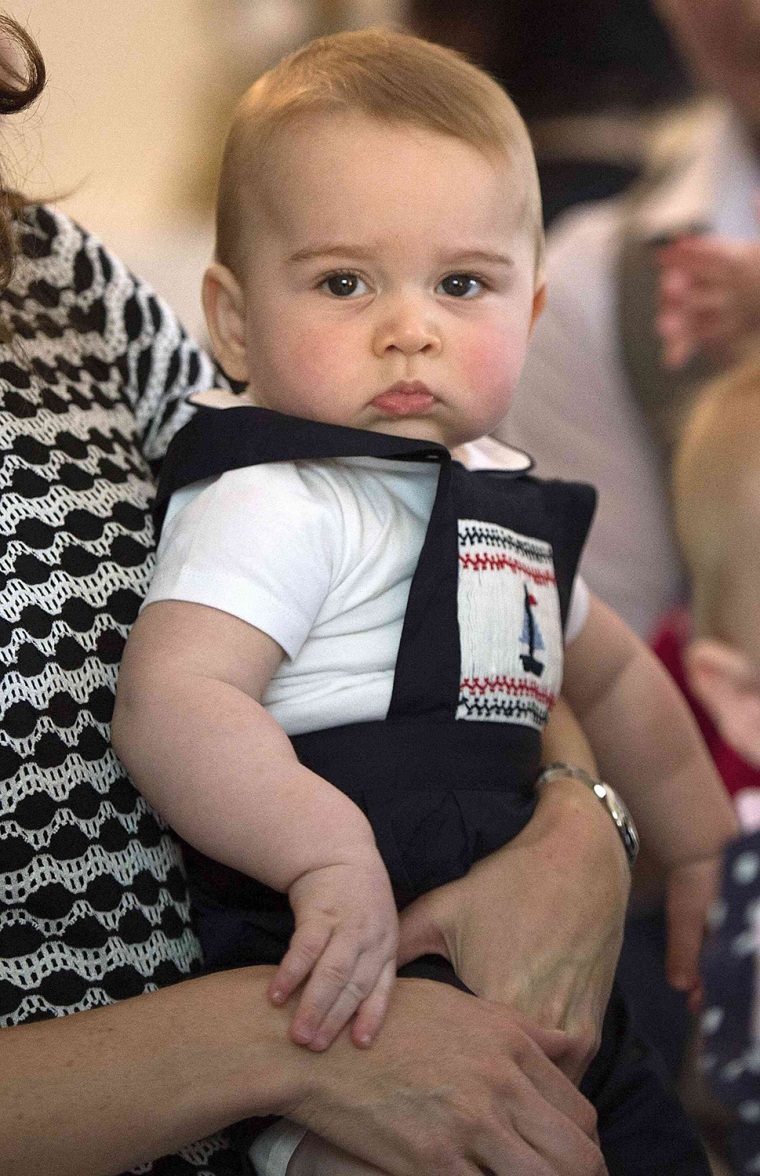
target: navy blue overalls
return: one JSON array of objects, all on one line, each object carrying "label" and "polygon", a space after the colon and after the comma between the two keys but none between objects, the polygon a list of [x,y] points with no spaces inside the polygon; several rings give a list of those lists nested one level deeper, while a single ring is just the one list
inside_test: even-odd
[{"label": "navy blue overalls", "polygon": [[[536,801],[534,782],[540,768],[542,726],[560,683],[562,637],[575,571],[595,507],[595,492],[587,485],[539,480],[521,471],[467,471],[439,444],[302,420],[249,405],[225,409],[201,408],[171,443],[161,470],[155,515],[159,529],[173,491],[232,469],[269,462],[364,457],[440,464],[437,492],[407,603],[387,718],[293,736],[292,743],[300,761],[349,795],[368,816],[401,908],[426,891],[462,876],[479,859],[513,839],[532,817]],[[611,1176],[710,1174],[700,1146],[675,1099],[663,1085],[647,1049],[631,1034],[621,999],[615,991],[606,1017],[601,1048],[581,1087],[598,1109],[600,1138]],[[294,926],[286,897],[185,847],[202,943],[209,968],[280,962]],[[447,961],[429,956],[402,970],[403,975],[421,975],[462,986]],[[497,610],[499,622],[491,639],[483,641],[483,615]],[[502,642],[496,661],[488,640]]]}]

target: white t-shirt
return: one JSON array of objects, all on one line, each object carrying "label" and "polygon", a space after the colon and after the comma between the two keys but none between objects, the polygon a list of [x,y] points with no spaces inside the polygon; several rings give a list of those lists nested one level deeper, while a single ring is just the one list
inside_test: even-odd
[{"label": "white t-shirt", "polygon": [[[388,709],[407,600],[436,492],[439,465],[359,457],[302,462],[290,461],[242,468],[177,492],[170,501],[159,547],[156,571],[144,605],[168,598],[208,605],[236,616],[266,632],[287,654],[265,692],[263,704],[289,735],[351,723],[384,719]],[[586,622],[588,591],[576,580],[565,640],[572,640]],[[480,466],[491,464],[476,452]]]}]

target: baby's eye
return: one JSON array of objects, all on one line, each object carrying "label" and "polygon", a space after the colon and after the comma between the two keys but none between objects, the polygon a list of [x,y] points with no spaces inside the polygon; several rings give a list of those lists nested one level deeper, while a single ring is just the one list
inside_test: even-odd
[{"label": "baby's eye", "polygon": [[367,293],[367,285],[357,274],[349,272],[342,272],[329,275],[320,284],[320,288],[339,298],[347,298],[354,295]]},{"label": "baby's eye", "polygon": [[436,287],[436,292],[441,292],[449,296],[457,298],[470,298],[482,292],[484,283],[470,274],[462,273],[455,273],[446,276]]}]

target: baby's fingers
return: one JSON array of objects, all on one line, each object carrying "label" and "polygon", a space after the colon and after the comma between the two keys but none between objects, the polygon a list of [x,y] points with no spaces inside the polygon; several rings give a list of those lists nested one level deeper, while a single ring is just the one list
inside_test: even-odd
[{"label": "baby's fingers", "polygon": [[690,912],[686,911],[681,914],[671,912],[669,916],[668,937],[666,960],[666,972],[668,980],[672,987],[686,995],[688,1008],[692,1014],[697,1014],[701,1009],[703,989],[699,973],[699,964],[704,934],[705,920],[703,911]]},{"label": "baby's fingers", "polygon": [[382,970],[374,989],[358,1008],[351,1034],[351,1038],[355,1045],[365,1048],[372,1044],[383,1025],[396,976],[396,960],[390,960]]},{"label": "baby's fingers", "polygon": [[379,954],[377,950],[348,954],[339,942],[335,941],[326,952],[307,984],[297,1016],[303,1011],[304,1023],[313,1031],[308,1040],[300,1034],[296,1039],[318,1051],[328,1048],[362,1003],[374,991],[379,976],[391,962],[395,968],[395,950],[386,950]]},{"label": "baby's fingers", "polygon": [[712,858],[678,868],[668,881],[666,901],[667,933],[666,971],[669,982],[675,989],[691,993],[699,987],[699,960],[707,923],[707,915],[715,896],[717,883],[716,863]]},{"label": "baby's fingers", "polygon": [[291,1037],[298,1043],[316,1050],[326,1049],[355,1012],[357,1007],[372,989],[375,974],[365,969],[365,976],[357,972],[357,951],[354,945],[334,935],[331,942],[314,968],[302,995],[291,1028]]},{"label": "baby's fingers", "polygon": [[666,968],[668,981],[677,990],[687,992],[695,988],[699,984],[698,964],[704,933],[704,921],[703,912],[675,909],[671,906],[668,913],[668,934]]},{"label": "baby's fingers", "polygon": [[268,988],[269,999],[275,1004],[280,1005],[285,1003],[311,972],[330,939],[331,929],[327,924],[321,927],[311,924],[296,928],[290,943],[288,950]]}]

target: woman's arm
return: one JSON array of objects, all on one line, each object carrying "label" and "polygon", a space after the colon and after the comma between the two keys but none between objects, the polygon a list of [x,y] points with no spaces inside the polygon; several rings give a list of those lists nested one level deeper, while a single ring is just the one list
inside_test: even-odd
[{"label": "woman's arm", "polygon": [[0,1172],[21,1176],[113,1176],[139,1163],[164,1155],[245,1116],[283,1113],[393,1176],[471,1176],[488,1166],[496,1176],[513,1176],[521,1150],[561,1156],[560,1176],[597,1176],[605,1171],[595,1142],[595,1112],[545,1056],[562,1050],[561,1035],[529,1034],[507,1011],[446,986],[420,980],[399,980],[383,1033],[370,1051],[356,1050],[344,1033],[327,1053],[317,1055],[294,1045],[288,1038],[289,1011],[273,1009],[264,996],[274,969],[249,968],[210,975],[101,1009],[0,1031],[2,1062],[0,1076]]},{"label": "woman's arm", "polygon": [[[473,991],[566,1032],[566,1052],[559,1065],[578,1082],[598,1048],[601,1026],[619,953],[630,883],[630,868],[616,828],[595,796],[582,783],[568,777],[543,785],[533,820],[515,839],[495,853],[475,864],[465,877],[418,899],[403,913],[401,921],[401,960],[411,959],[427,951],[449,957],[458,975]],[[588,745],[569,711],[560,708],[546,735],[544,761],[559,759],[596,771]]]}]

